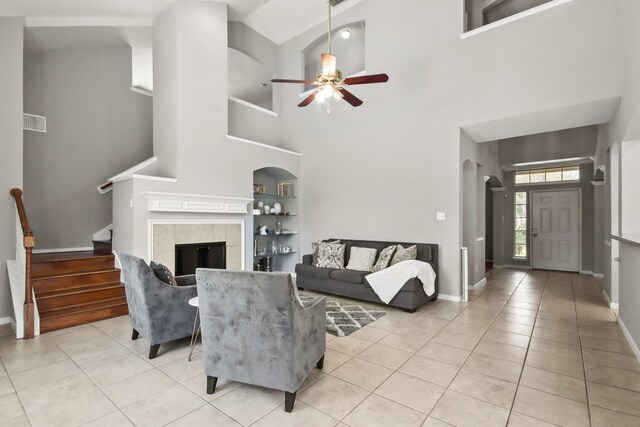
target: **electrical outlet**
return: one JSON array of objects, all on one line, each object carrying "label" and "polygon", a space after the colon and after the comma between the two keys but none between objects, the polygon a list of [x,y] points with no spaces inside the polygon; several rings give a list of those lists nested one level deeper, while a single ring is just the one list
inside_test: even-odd
[{"label": "electrical outlet", "polygon": [[438,221],[442,221],[446,220],[446,213],[444,212],[437,212],[436,218]]},{"label": "electrical outlet", "polygon": [[130,199],[129,203],[129,207],[132,208],[133,208],[133,199]]},{"label": "electrical outlet", "polygon": [[475,267],[475,271],[476,273],[479,272],[479,267],[476,263]]}]

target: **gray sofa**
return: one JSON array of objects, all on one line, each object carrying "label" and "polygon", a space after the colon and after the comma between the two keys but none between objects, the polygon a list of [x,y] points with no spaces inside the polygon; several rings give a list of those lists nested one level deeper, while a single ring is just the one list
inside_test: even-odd
[{"label": "gray sofa", "polygon": [[290,413],[293,408],[297,390],[314,368],[322,369],[326,344],[325,297],[317,297],[302,306],[289,273],[270,273],[201,269],[197,269],[196,274],[201,324],[205,374],[207,378],[207,394],[214,394],[218,378],[285,391],[285,411]]},{"label": "gray sofa", "polygon": [[149,360],[157,356],[160,344],[183,338],[192,335],[196,313],[196,308],[189,305],[188,301],[197,295],[195,275],[176,277],[179,286],[173,286],[159,280],[144,260],[134,256],[122,253],[120,257],[130,320],[133,328],[132,340],[136,339],[141,335],[150,342]]},{"label": "gray sofa", "polygon": [[[304,255],[302,264],[296,264],[296,283],[299,289],[305,289],[377,303],[384,304],[370,286],[365,277],[369,272],[341,269],[318,268],[312,265],[312,255]],[[395,244],[400,244],[404,247],[417,245],[417,260],[430,263],[436,274],[435,289],[434,295],[428,296],[424,292],[422,282],[416,278],[407,281],[399,293],[390,301],[389,305],[403,309],[404,311],[413,312],[420,306],[431,300],[435,300],[438,295],[438,244],[431,244],[336,239],[328,239],[324,242],[339,240],[346,245],[345,256],[345,267],[349,261],[350,248],[354,246],[372,248],[377,249],[378,253],[386,247]]]}]

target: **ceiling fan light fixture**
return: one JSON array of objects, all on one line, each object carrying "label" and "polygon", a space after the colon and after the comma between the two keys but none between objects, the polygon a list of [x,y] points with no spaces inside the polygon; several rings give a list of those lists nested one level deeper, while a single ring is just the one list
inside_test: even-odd
[{"label": "ceiling fan light fixture", "polygon": [[320,102],[322,102],[328,99],[334,95],[335,91],[335,90],[332,85],[328,84],[326,84],[318,90],[316,97],[316,99]]},{"label": "ceiling fan light fixture", "polygon": [[[322,66],[322,70],[317,76],[315,80],[272,79],[272,83],[287,83],[313,85],[318,88],[310,93],[306,93],[302,95],[306,97],[297,107],[306,107],[315,101],[322,102],[329,100],[333,97],[336,100],[343,100],[355,108],[363,104],[363,102],[346,88],[349,86],[376,83],[386,83],[390,78],[385,74],[370,75],[344,78],[340,70],[337,69],[337,65],[336,56],[332,54],[331,43],[332,28],[331,17],[331,5],[334,0],[327,1],[329,7],[327,40],[328,38],[328,53],[322,53],[321,58]],[[351,35],[350,29],[344,29],[340,34],[344,39],[348,39]],[[330,113],[330,102],[327,108],[327,113]]]},{"label": "ceiling fan light fixture", "polygon": [[322,70],[323,75],[328,77],[332,77],[336,75],[336,67],[337,62],[336,60],[336,56],[330,53],[322,53]]}]

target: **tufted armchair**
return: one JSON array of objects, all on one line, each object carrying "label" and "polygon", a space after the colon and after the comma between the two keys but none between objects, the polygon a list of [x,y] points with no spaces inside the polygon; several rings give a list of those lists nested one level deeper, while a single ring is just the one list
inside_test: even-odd
[{"label": "tufted armchair", "polygon": [[207,394],[213,394],[219,378],[285,391],[285,412],[292,412],[298,388],[314,368],[322,369],[326,344],[325,327],[325,297],[318,297],[303,306],[298,297],[289,273],[270,273],[199,269],[196,273],[201,323],[205,373],[207,377]]},{"label": "tufted armchair", "polygon": [[132,339],[137,339],[140,334],[150,342],[149,360],[155,358],[161,344],[192,335],[196,312],[196,308],[189,305],[187,301],[197,295],[194,276],[177,277],[178,287],[172,286],[159,280],[143,259],[123,253],[120,256],[130,319],[133,328]]}]

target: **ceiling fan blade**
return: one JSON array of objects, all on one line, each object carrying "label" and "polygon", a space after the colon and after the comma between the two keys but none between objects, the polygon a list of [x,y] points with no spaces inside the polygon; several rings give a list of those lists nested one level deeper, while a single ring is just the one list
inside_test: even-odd
[{"label": "ceiling fan blade", "polygon": [[377,83],[384,83],[389,80],[389,76],[386,74],[377,74],[375,75],[369,75],[353,77],[346,78],[344,81],[344,84],[351,85],[355,85]]},{"label": "ceiling fan blade", "polygon": [[298,106],[299,107],[305,107],[312,103],[315,99],[318,92],[316,91],[314,91],[314,92],[302,101]]},{"label": "ceiling fan blade", "polygon": [[272,79],[271,82],[274,83],[288,83],[307,84],[312,85],[317,83],[316,81],[306,80],[301,80],[281,79]]},{"label": "ceiling fan blade", "polygon": [[341,88],[340,91],[344,100],[350,104],[355,107],[357,107],[363,104],[363,101],[358,98],[350,92],[343,88]]},{"label": "ceiling fan blade", "polygon": [[312,93],[316,92],[318,89],[319,88],[314,88],[307,91],[300,93],[299,96],[300,98],[304,98],[308,96]]}]

